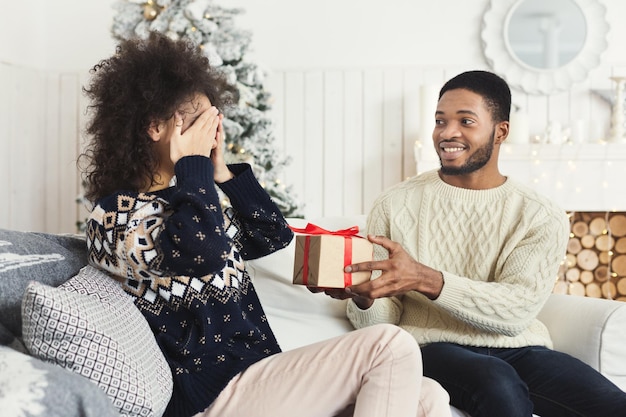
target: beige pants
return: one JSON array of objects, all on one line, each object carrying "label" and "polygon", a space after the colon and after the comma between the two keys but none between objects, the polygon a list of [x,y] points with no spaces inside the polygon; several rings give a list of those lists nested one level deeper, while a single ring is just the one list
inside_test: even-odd
[{"label": "beige pants", "polygon": [[195,417],[327,417],[338,416],[371,417],[411,417],[419,416],[438,417],[451,417],[448,394],[438,383],[422,376],[421,354],[414,339],[406,332],[396,326],[382,324],[351,332],[339,337],[271,356],[253,365],[233,378],[210,407]]}]

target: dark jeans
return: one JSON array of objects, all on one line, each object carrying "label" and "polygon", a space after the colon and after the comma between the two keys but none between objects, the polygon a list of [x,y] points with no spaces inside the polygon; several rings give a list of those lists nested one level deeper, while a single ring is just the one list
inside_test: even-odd
[{"label": "dark jeans", "polygon": [[438,381],[449,392],[452,405],[470,413],[472,417],[529,417],[534,413],[542,417],[609,417],[626,416],[626,393],[588,365],[569,355],[538,346],[509,349],[476,348],[447,343],[433,343],[422,348],[424,374]]}]

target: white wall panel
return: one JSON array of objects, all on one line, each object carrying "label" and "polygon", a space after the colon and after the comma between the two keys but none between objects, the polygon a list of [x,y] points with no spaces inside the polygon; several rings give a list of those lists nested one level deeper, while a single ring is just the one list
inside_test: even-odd
[{"label": "white wall panel", "polygon": [[[0,197],[2,200],[0,203],[0,228],[7,228],[11,226],[10,219],[10,207],[11,197],[10,193],[11,181],[10,158],[11,160],[11,143],[12,139],[11,132],[10,117],[6,117],[0,124]],[[10,87],[14,82],[14,72],[13,67],[0,63],[0,114],[14,116],[11,106],[11,100]]]},{"label": "white wall panel", "polygon": [[271,98],[269,103],[270,107],[268,114],[273,123],[274,131],[274,136],[277,149],[284,151],[285,147],[284,126],[284,118],[285,114],[284,103],[284,85],[285,79],[284,72],[271,72],[268,73],[264,83],[265,88],[271,93]]},{"label": "white wall panel", "polygon": [[[324,79],[322,71],[305,72],[304,101],[304,121],[301,132],[302,140],[302,145],[300,149],[302,165],[300,169],[303,177],[303,187],[299,190],[298,195],[303,196],[304,208],[307,217],[319,216],[324,210],[323,188],[324,170]],[[297,140],[295,137],[289,140]]]},{"label": "white wall panel", "polygon": [[[89,79],[89,75],[88,71],[83,73],[79,74],[78,81],[79,85],[78,98],[78,125],[79,131],[77,135],[78,142],[76,149],[79,156],[84,150],[87,143],[87,139],[85,132],[86,125],[88,116],[87,107],[89,103],[87,97],[82,92],[82,88],[88,85]],[[91,207],[87,204],[79,204],[77,208],[79,221],[84,221],[88,216]],[[80,167],[77,177],[76,175],[77,196],[83,194],[84,190],[82,184],[82,178]]]},{"label": "white wall panel", "polygon": [[363,91],[363,72],[359,70],[347,70],[344,75],[344,105],[343,112],[344,116],[343,135],[343,176],[336,179],[336,184],[342,187],[343,214],[350,215],[364,213],[363,202],[363,181],[365,169],[363,162],[363,158],[365,146],[364,140]]},{"label": "white wall panel", "polygon": [[[421,119],[420,89],[421,85],[441,85],[451,73],[450,68],[364,68],[273,71],[267,80],[266,87],[273,96],[271,116],[274,123],[277,150],[292,158],[281,179],[285,184],[293,186],[296,197],[304,203],[304,214],[310,218],[368,212],[375,198],[385,189],[415,173],[414,147],[418,139],[427,151],[432,147],[431,138],[420,139],[421,124],[433,121]],[[87,211],[75,202],[81,191],[76,159],[81,150],[87,104],[81,90],[87,79],[87,73],[46,74],[2,64],[0,68],[0,111],[8,115],[0,126],[2,149],[0,156],[0,192],[5,198],[0,206],[0,227],[58,232],[75,232],[75,221],[84,219]],[[592,90],[594,85],[601,85],[610,91],[610,83],[601,83],[601,77],[566,93],[550,96],[528,96],[514,91],[515,101],[523,103],[535,128],[530,132],[540,134],[550,120],[559,120],[565,127],[576,120],[587,120],[584,136],[590,142],[608,133],[610,107],[606,99]],[[501,163],[502,172],[518,171],[520,163],[509,159]],[[606,179],[622,174],[622,168],[607,165]],[[436,167],[438,161],[432,160],[429,166]]]},{"label": "white wall panel", "polygon": [[59,209],[60,217],[56,226],[59,232],[73,232],[76,228],[76,221],[78,217],[78,207],[76,200],[78,193],[77,187],[78,179],[78,172],[76,164],[78,150],[80,139],[79,111],[80,79],[78,74],[62,74],[59,79],[61,87],[61,93],[59,99],[59,144],[60,148],[59,163],[60,182],[58,191],[61,198],[59,202]]},{"label": "white wall panel", "polygon": [[290,156],[292,160],[290,165],[286,169],[285,176],[285,180],[288,184],[293,185],[294,189],[305,202],[307,198],[304,184],[305,160],[302,150],[304,149],[304,135],[303,135],[305,123],[304,112],[304,74],[300,72],[290,72],[285,74],[285,79],[284,81],[285,89],[283,97],[284,103],[281,107],[284,108],[284,126],[283,124],[284,149],[285,153]]},{"label": "white wall panel", "polygon": [[414,69],[408,69],[403,72],[403,106],[402,110],[403,114],[402,137],[403,141],[402,148],[402,161],[403,167],[402,178],[405,179],[416,174],[414,154],[414,148],[416,143],[419,139],[419,133],[420,121],[419,117],[420,111],[420,87],[422,84],[421,71]]},{"label": "white wall panel", "polygon": [[37,122],[43,118],[44,99],[42,78],[39,72],[17,66],[1,64],[1,109],[3,115],[7,115],[0,132],[2,152],[0,174],[0,189],[2,193],[2,209],[0,209],[0,227],[22,230],[41,230],[44,226],[44,217],[45,209],[43,180],[45,176],[44,160],[45,156],[40,147],[43,135],[42,125]]},{"label": "white wall panel", "polygon": [[383,70],[364,70],[363,99],[363,146],[364,150],[363,157],[363,164],[364,174],[362,178],[363,196],[363,206],[364,212],[369,211],[373,202],[383,188],[383,174],[381,160],[381,156],[383,153],[383,135],[382,104],[384,101],[384,75]]},{"label": "white wall panel", "polygon": [[45,164],[46,174],[44,178],[46,200],[46,210],[45,215],[46,231],[57,231],[61,220],[60,206],[60,202],[63,197],[59,192],[61,182],[60,165],[61,145],[59,125],[60,124],[59,107],[61,88],[57,75],[48,75],[45,81],[46,102],[45,117],[45,141],[41,144],[46,156]]},{"label": "white wall panel", "polygon": [[403,73],[401,69],[385,70],[384,83],[384,95],[382,118],[383,116],[383,151],[382,155],[383,187],[385,189],[403,180],[403,160],[402,156],[403,146],[403,125],[404,121],[403,104]]},{"label": "white wall panel", "polygon": [[319,130],[323,135],[323,159],[320,172],[311,172],[308,174],[323,180],[323,214],[331,216],[342,215],[344,211],[342,193],[343,195],[344,161],[345,150],[344,145],[344,127],[345,121],[344,108],[344,72],[336,71],[326,71],[324,75],[324,83],[322,91],[324,95],[323,106],[323,112],[324,118]]}]

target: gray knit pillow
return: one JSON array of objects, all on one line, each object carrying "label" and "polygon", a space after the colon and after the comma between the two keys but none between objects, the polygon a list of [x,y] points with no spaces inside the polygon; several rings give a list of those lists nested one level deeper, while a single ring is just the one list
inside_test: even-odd
[{"label": "gray knit pillow", "polygon": [[119,414],[105,394],[98,387],[79,375],[55,365],[40,360],[6,346],[0,346],[0,416],[84,417],[119,417]]},{"label": "gray knit pillow", "polygon": [[169,367],[156,342],[147,322],[133,303],[132,298],[123,292],[119,284],[104,273],[90,266],[85,266],[76,276],[57,288],[34,282],[27,287],[22,306],[24,344],[33,356],[52,362],[71,370],[91,380],[104,390],[120,413],[125,416],[161,416],[172,394],[172,377]]},{"label": "gray knit pillow", "polygon": [[17,231],[0,229],[0,322],[15,336],[21,336],[21,302],[24,291],[30,281],[37,281],[52,286],[57,286],[77,274],[80,269],[87,264],[87,251],[85,239],[74,235],[62,235]]}]

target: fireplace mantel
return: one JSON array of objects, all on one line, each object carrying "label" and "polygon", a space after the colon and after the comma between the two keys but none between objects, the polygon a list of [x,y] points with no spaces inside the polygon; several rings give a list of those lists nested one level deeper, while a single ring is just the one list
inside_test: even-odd
[{"label": "fireplace mantel", "polygon": [[[499,165],[501,172],[553,199],[565,209],[575,211],[626,211],[626,144],[618,143],[583,143],[579,144],[502,144]],[[419,173],[439,167],[439,161],[430,142],[424,145],[417,143],[415,147],[416,166]]]}]

